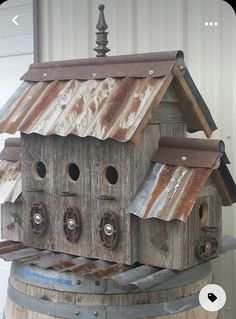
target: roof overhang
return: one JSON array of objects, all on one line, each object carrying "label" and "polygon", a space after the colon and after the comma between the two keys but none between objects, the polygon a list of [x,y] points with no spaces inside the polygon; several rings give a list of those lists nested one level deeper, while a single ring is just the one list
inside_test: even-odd
[{"label": "roof overhang", "polygon": [[13,134],[18,131],[28,134],[35,133],[45,136],[54,134],[62,136],[73,134],[81,137],[92,136],[102,140],[110,138],[123,142],[131,141],[136,144],[139,140],[142,132],[145,128],[169,87],[173,82],[180,97],[180,106],[189,132],[203,130],[208,138],[216,128],[216,126],[207,107],[189,74],[184,63],[182,51],[174,51],[109,57],[103,58],[40,63],[32,64],[29,69],[22,78],[25,81],[0,111],[0,132]]},{"label": "roof overhang", "polygon": [[224,150],[224,142],[217,140],[193,139],[189,138],[169,137],[161,137],[159,147],[153,157],[153,164],[148,175],[138,190],[127,212],[138,216],[143,219],[154,218],[169,221],[176,219],[186,222],[210,175],[216,188],[221,196],[223,205],[229,206],[236,201],[236,185],[226,166],[229,162]]}]

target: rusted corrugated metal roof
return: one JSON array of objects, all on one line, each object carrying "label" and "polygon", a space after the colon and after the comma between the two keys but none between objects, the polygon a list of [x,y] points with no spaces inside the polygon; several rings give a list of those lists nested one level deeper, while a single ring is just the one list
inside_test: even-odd
[{"label": "rusted corrugated metal roof", "polygon": [[21,173],[20,168],[20,162],[16,162],[1,160],[0,163],[0,204],[3,204],[8,202],[13,203],[14,203],[21,193],[22,191]]},{"label": "rusted corrugated metal roof", "polygon": [[19,196],[22,192],[21,174],[20,153],[20,138],[10,138],[5,141],[5,145],[0,155],[0,205],[8,202],[14,203]]},{"label": "rusted corrugated metal roof", "polygon": [[92,136],[102,140],[112,138],[124,142],[130,140],[137,129],[142,119],[149,110],[150,106],[165,82],[164,78],[154,78],[136,79],[127,77],[121,80],[109,78],[102,80],[94,80],[84,81],[72,80],[67,82],[63,81],[43,82],[36,83],[24,82],[15,95],[2,109],[0,113],[1,122],[0,127],[1,132],[13,133],[20,131],[28,134],[33,133],[37,133],[45,136],[54,134],[62,136],[73,134],[81,137]]},{"label": "rusted corrugated metal roof", "polygon": [[189,168],[178,166],[168,165],[157,163],[153,165],[153,166],[147,178],[142,185],[132,201],[128,212],[136,215],[144,219],[151,218],[156,218],[168,221],[176,219],[186,222],[197,199],[212,170],[207,168]]},{"label": "rusted corrugated metal roof", "polygon": [[[198,104],[196,100],[199,93],[191,81],[191,89],[183,76],[186,70],[183,59],[183,51],[176,51],[134,55],[110,57],[95,59],[76,60],[31,64],[29,71],[21,78],[26,80],[0,111],[0,132],[13,133],[20,131],[28,134],[37,133],[45,136],[54,134],[62,136],[73,134],[81,137],[92,136],[102,140],[110,138],[123,142],[131,140],[135,143],[151,117],[153,110],[153,101],[157,107],[174,77],[181,80],[181,84],[184,88],[184,92],[180,92],[181,96],[185,96],[190,105],[187,109],[183,108],[182,112],[186,112],[188,131],[204,130],[207,136],[211,135],[212,131],[216,129],[215,124],[206,105],[200,99]],[[186,96],[190,94],[191,98]]]},{"label": "rusted corrugated metal roof", "polygon": [[128,212],[136,215],[144,219],[151,218],[156,218],[168,221],[176,219],[186,222],[196,201],[208,178],[213,173],[213,180],[221,196],[224,205],[230,205],[236,201],[236,186],[228,170],[226,165],[229,161],[224,151],[224,145],[222,141],[214,140],[194,139],[174,137],[161,137],[159,147],[153,158],[153,162],[157,162],[152,167],[147,177],[140,187],[131,203]]}]

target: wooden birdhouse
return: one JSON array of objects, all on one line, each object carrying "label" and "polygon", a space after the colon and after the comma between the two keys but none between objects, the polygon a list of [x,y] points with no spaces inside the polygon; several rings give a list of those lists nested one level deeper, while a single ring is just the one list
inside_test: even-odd
[{"label": "wooden birdhouse", "polygon": [[[13,134],[21,131],[20,142],[8,140],[2,154],[0,190],[2,209],[2,238],[20,241],[28,246],[121,263],[130,264],[137,262],[176,269],[184,269],[218,255],[221,239],[221,205],[230,205],[236,201],[234,182],[226,166],[228,162],[222,142],[186,138],[186,132],[204,131],[208,138],[216,126],[206,105],[194,83],[184,63],[183,51],[177,51],[96,58],[32,64],[22,78],[24,82],[0,111],[0,132]],[[96,50],[99,56],[103,55],[106,39],[99,39]],[[102,27],[99,36],[105,32]],[[10,156],[14,150],[15,158]]]}]

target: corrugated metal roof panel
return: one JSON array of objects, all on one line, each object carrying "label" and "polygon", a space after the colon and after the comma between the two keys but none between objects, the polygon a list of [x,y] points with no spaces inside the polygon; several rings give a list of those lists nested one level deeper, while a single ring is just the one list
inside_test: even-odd
[{"label": "corrugated metal roof panel", "polygon": [[45,136],[54,134],[62,136],[73,134],[81,137],[92,136],[102,140],[109,138],[115,139],[124,142],[130,140],[137,129],[143,118],[149,110],[150,106],[165,82],[165,78],[153,78],[149,77],[142,79],[138,79],[128,77],[121,79],[107,78],[103,80],[96,80],[80,81],[76,80],[66,81],[41,82],[37,83],[24,82],[15,94],[2,109],[0,113],[0,132],[15,133],[19,131],[29,134],[32,133],[37,133]]},{"label": "corrugated metal roof panel", "polygon": [[[115,282],[116,284],[125,289],[135,287],[142,291],[144,291],[165,282],[172,277],[178,276],[186,274],[188,278],[192,277],[191,273],[196,268],[200,270],[204,265],[208,265],[208,263],[204,263],[202,264],[184,271],[175,271],[168,269],[159,268],[147,265],[136,265],[130,266],[119,264],[106,262],[102,260],[98,260],[57,253],[53,253],[48,251],[24,247],[21,243],[9,241],[0,243],[0,257],[8,261],[18,260],[16,261],[24,266],[29,265],[37,265],[41,270],[51,268],[57,271],[58,275],[58,268],[62,272],[67,273],[68,271],[82,276],[91,276],[96,279],[100,280],[105,279],[109,279]],[[226,235],[223,239],[221,254],[223,254],[236,249],[236,242],[235,238]]]},{"label": "corrugated metal roof panel", "polygon": [[157,163],[152,166],[148,176],[136,194],[129,207],[128,212],[136,215],[144,219],[151,218],[156,218],[168,221],[176,219],[186,222],[197,199],[212,170],[209,168],[191,168],[179,166],[168,165]]},{"label": "corrugated metal roof panel", "polygon": [[22,184],[21,177],[20,162],[15,162],[3,160],[1,161],[0,162],[0,204],[3,204],[9,202],[13,204],[22,192]]},{"label": "corrugated metal roof panel", "polygon": [[[58,271],[58,267],[62,273],[68,271],[81,276],[85,276],[89,275],[98,280],[106,279],[110,279],[120,286],[123,287],[136,287],[142,290],[146,290],[160,283],[179,273],[168,269],[163,269],[145,265],[137,265],[129,266],[122,264],[113,263],[81,257],[77,257],[60,253],[54,253],[47,251],[31,248],[22,247],[22,249],[19,248],[17,243],[7,241],[2,243],[2,247],[0,247],[0,257],[7,261],[17,260],[21,265],[35,265],[43,269],[47,269],[51,268]],[[68,267],[68,265],[73,267]]]}]

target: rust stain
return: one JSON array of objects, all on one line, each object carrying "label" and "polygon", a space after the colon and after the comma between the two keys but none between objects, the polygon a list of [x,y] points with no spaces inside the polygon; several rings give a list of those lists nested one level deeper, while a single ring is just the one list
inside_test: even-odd
[{"label": "rust stain", "polygon": [[9,202],[14,203],[19,196],[22,192],[21,176],[21,172],[20,168],[21,166],[20,162],[15,162],[3,160],[1,160],[0,163],[0,204],[3,204]]},{"label": "rust stain", "polygon": [[133,92],[133,89],[137,81],[133,78],[127,77],[120,81],[119,85],[116,88],[112,93],[109,98],[107,102],[105,115],[101,117],[101,122],[103,127],[105,127],[105,134],[109,129],[109,128],[113,126],[114,121],[119,117],[124,106],[127,102],[130,96],[130,92]]},{"label": "rust stain", "polygon": [[52,268],[58,271],[61,270],[69,268],[75,267],[76,264],[73,261],[73,256],[71,260],[70,260],[59,263],[52,266]]},{"label": "rust stain", "polygon": [[170,165],[167,167],[165,166],[160,174],[155,187],[147,204],[147,207],[143,217],[144,219],[148,217],[150,211],[153,206],[154,203],[160,195],[165,189],[171,178],[175,169],[175,167]]},{"label": "rust stain", "polygon": [[100,269],[92,273],[92,276],[97,279],[101,279],[110,278],[110,277],[115,275],[121,272],[125,271],[125,269],[129,268],[122,264],[114,264],[105,269]]},{"label": "rust stain", "polygon": [[195,168],[194,171],[183,195],[174,216],[175,219],[179,219],[184,221],[188,221],[187,220],[196,201],[208,178],[209,177],[212,170],[211,169],[203,168]]},{"label": "rust stain", "polygon": [[[13,130],[18,126],[15,122],[12,121],[12,117],[17,113],[19,113],[19,108],[21,111],[22,105],[25,99],[29,94],[34,85],[35,84],[30,84],[25,90],[18,98],[17,100],[12,103],[15,104],[14,108],[10,110],[6,117],[0,123],[0,132],[5,133],[3,132],[14,133],[17,131]],[[18,118],[17,119],[16,123],[19,121]]]},{"label": "rust stain", "polygon": [[[148,78],[141,79],[129,77],[125,77],[121,79],[107,78],[103,80],[96,80],[80,81],[76,80],[64,81],[53,81],[25,84],[19,91],[10,109],[7,106],[1,114],[0,110],[0,131],[8,133],[13,133],[20,131],[27,134],[32,133],[36,133],[45,136],[56,134],[62,136],[73,134],[81,137],[92,136],[102,140],[110,138],[125,142],[131,139],[135,130],[139,128],[139,124],[155,97],[152,93],[158,94],[160,79]],[[137,93],[140,97],[136,98],[133,96]]]},{"label": "rust stain", "polygon": [[24,243],[19,242],[9,241],[4,241],[0,243],[0,255],[6,254],[12,252],[24,249],[26,247],[22,244]]},{"label": "rust stain", "polygon": [[93,270],[97,269],[97,267],[95,263],[93,262],[90,262],[83,264],[79,266],[76,266],[75,268],[69,269],[72,271],[70,272],[82,274],[91,272]]},{"label": "rust stain", "polygon": [[63,83],[59,81],[55,81],[50,84],[39,98],[35,103],[33,108],[32,109],[28,108],[27,116],[26,117],[23,122],[19,127],[18,130],[20,131],[24,131],[31,127],[32,123],[36,120],[38,116],[44,112],[48,105],[50,105],[55,98],[59,95],[60,90],[63,86]]}]

